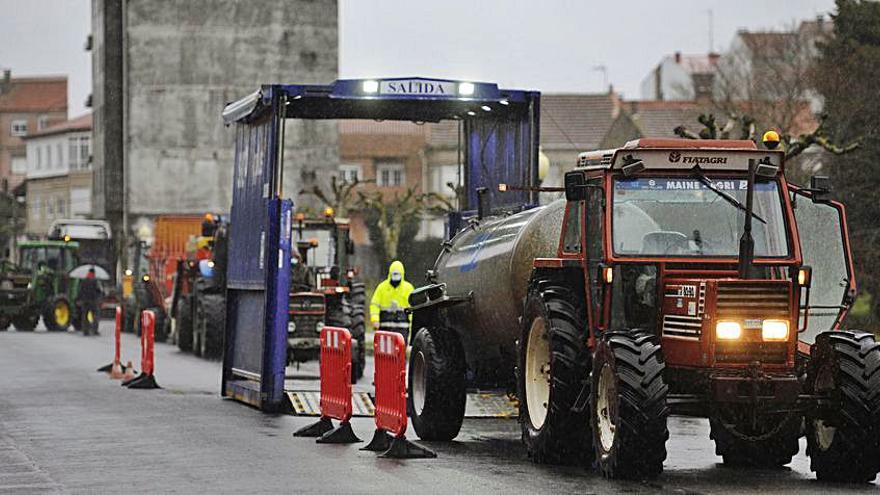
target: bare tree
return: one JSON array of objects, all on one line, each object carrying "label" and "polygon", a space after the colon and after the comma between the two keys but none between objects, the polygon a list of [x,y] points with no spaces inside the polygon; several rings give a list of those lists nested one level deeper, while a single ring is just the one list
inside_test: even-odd
[{"label": "bare tree", "polygon": [[337,215],[341,217],[347,217],[349,210],[358,203],[358,198],[355,194],[357,188],[361,185],[375,181],[369,180],[362,181],[358,179],[351,181],[343,180],[334,175],[331,179],[329,193],[325,192],[318,184],[313,185],[309,188],[301,190],[299,194],[308,194],[314,196],[325,206],[333,208]]}]

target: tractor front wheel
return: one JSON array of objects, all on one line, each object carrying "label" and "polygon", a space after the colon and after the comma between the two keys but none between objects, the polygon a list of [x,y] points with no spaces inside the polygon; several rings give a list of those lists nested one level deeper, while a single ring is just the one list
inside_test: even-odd
[{"label": "tractor front wheel", "polygon": [[608,332],[597,345],[593,362],[591,404],[591,419],[597,463],[603,475],[609,478],[643,479],[656,477],[660,474],[667,454],[665,444],[669,436],[667,425],[668,409],[666,401],[668,387],[662,378],[665,367],[659,346],[650,334],[625,332]]},{"label": "tractor front wheel", "polygon": [[17,331],[28,332],[34,331],[37,325],[39,318],[39,316],[35,314],[24,314],[12,318],[12,323]]},{"label": "tractor front wheel", "polygon": [[872,334],[843,331],[833,331],[819,334],[811,350],[812,357],[807,370],[807,386],[809,393],[830,399],[834,406],[809,411],[806,422],[807,453],[811,460],[811,468],[821,481],[864,483],[874,480],[880,468],[880,345]]},{"label": "tractor front wheel", "polygon": [[588,380],[590,367],[590,355],[586,346],[583,301],[569,289],[566,281],[540,277],[531,282],[525,303],[520,341],[517,379],[519,403],[519,418],[523,439],[531,459],[536,463],[590,465],[593,453],[588,415],[582,408],[573,409]]},{"label": "tractor front wheel", "polygon": [[56,296],[49,301],[44,310],[43,317],[43,321],[48,331],[66,331],[71,324],[73,314],[70,303],[64,296]]}]

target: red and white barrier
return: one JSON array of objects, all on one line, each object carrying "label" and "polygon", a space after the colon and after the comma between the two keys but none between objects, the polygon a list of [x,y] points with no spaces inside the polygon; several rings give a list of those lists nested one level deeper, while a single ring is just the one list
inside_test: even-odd
[{"label": "red and white barrier", "polygon": [[407,428],[406,387],[406,341],[399,332],[377,331],[374,335],[374,349],[375,417],[376,429],[373,439],[363,450],[382,451],[380,457],[403,458],[433,458],[437,455],[432,451],[407,440],[405,434]]},{"label": "red and white barrier", "polygon": [[154,348],[155,342],[154,338],[156,317],[154,312],[150,310],[144,310],[141,314],[141,374],[131,380],[124,381],[122,385],[129,388],[142,389],[153,389],[160,388],[156,382],[154,374],[154,365],[155,359]]},{"label": "red and white barrier", "polygon": [[[353,443],[362,441],[354,434],[350,424],[352,413],[351,396],[352,392],[351,379],[351,336],[348,329],[326,326],[321,329],[320,371],[321,389],[320,397],[321,419],[316,423],[299,430],[292,435],[302,437],[318,437],[317,443]],[[341,421],[334,429],[331,419]]]}]

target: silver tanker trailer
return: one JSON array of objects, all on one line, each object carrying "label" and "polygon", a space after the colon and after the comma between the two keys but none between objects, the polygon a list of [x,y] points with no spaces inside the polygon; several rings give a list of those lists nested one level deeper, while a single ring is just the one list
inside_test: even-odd
[{"label": "silver tanker trailer", "polygon": [[[520,318],[535,258],[556,256],[566,202],[563,198],[546,205],[518,212],[472,219],[466,227],[445,243],[433,269],[428,274],[429,285],[415,290],[410,298],[413,315],[413,351],[410,363],[411,384],[409,393],[412,421],[423,439],[452,440],[459,431],[464,413],[466,387],[493,389],[515,387],[514,370],[517,354],[516,341],[520,334]],[[444,408],[425,407],[426,401],[447,404]],[[428,415],[436,413],[443,414],[443,418],[424,418],[423,411]],[[445,381],[439,388],[432,385],[435,380]]]}]

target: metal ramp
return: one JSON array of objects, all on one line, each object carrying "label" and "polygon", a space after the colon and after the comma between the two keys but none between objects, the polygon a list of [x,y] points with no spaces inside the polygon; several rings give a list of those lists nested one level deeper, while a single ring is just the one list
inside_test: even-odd
[{"label": "metal ramp", "polygon": [[[516,400],[501,392],[474,392],[467,395],[465,418],[518,418],[518,404]],[[320,416],[320,391],[300,391],[294,390],[285,392],[291,404],[293,414],[299,416]],[[371,395],[366,392],[352,392],[352,399],[353,417],[373,417],[375,407]]]}]

